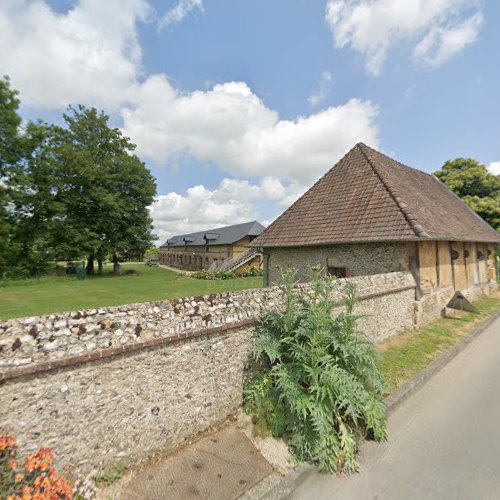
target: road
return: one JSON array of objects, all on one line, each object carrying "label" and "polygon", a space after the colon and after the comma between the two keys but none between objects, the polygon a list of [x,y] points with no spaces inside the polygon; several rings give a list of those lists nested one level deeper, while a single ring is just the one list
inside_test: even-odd
[{"label": "road", "polygon": [[313,473],[297,486],[289,498],[294,499],[383,500],[422,499],[500,499],[500,317],[444,368],[433,377],[422,389],[407,400],[390,416],[388,424],[389,439],[385,444],[366,443],[361,450],[361,473],[347,478]]}]

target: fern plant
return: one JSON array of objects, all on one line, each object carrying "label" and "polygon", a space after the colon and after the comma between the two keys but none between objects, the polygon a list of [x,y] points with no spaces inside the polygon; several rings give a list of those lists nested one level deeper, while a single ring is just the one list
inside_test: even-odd
[{"label": "fern plant", "polygon": [[354,313],[356,298],[355,288],[348,283],[343,303],[345,311],[333,318],[330,311],[338,304],[331,297],[335,283],[331,278],[322,277],[317,269],[310,290],[298,290],[294,281],[294,273],[290,271],[284,275],[285,313],[265,312],[257,328],[257,337],[252,347],[253,357],[260,362],[261,368],[244,388],[245,410],[252,415],[259,426],[267,428],[273,436],[286,438],[291,454],[299,460],[317,463],[322,471],[358,471],[356,455],[360,438],[368,436],[380,441],[386,437],[386,420],[385,407],[381,399],[385,384],[377,365],[377,354],[373,346],[358,330],[357,326],[360,316]]}]

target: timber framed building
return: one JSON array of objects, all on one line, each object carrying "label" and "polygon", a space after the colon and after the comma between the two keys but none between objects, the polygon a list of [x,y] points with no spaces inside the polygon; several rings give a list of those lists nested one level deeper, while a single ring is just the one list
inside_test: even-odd
[{"label": "timber framed building", "polygon": [[472,299],[497,287],[496,282],[496,247],[500,241],[500,235],[434,176],[406,166],[359,142],[311,188],[266,229],[252,244],[261,249],[264,255],[264,279],[266,285],[279,283],[279,268],[295,268],[300,281],[308,281],[311,276],[311,266],[320,266],[329,274],[344,277],[403,271],[411,271],[417,284],[417,295],[426,299],[446,301],[457,291],[466,291]]},{"label": "timber framed building", "polygon": [[248,254],[248,260],[244,259],[250,250],[249,244],[265,229],[263,225],[256,221],[250,222],[171,237],[160,247],[160,260],[163,264],[185,270],[198,270],[221,267],[223,263],[229,260],[235,263],[240,260],[245,260],[244,265],[250,267],[262,267],[262,259],[260,254],[253,252],[253,256]]}]

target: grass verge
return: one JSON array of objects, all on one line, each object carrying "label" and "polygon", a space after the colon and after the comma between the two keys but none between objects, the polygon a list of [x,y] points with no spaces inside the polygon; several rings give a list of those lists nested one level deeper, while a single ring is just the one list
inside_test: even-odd
[{"label": "grass verge", "polygon": [[500,309],[500,294],[493,295],[495,296],[483,297],[473,304],[480,310],[480,314],[464,313],[460,319],[453,319],[445,318],[434,321],[422,329],[404,332],[376,346],[381,354],[379,365],[388,386],[387,391],[389,395],[433,362],[439,355],[452,347],[463,337],[492,314]]},{"label": "grass verge", "polygon": [[123,265],[123,271],[134,269],[135,274],[117,276],[110,274],[111,266],[106,266],[102,276],[94,276],[79,282],[74,276],[46,277],[6,283],[5,286],[0,286],[0,319],[28,316],[98,307],[113,306],[124,304],[202,295],[262,287],[262,277],[239,278],[224,280],[198,280],[176,272],[157,267],[148,267],[140,263],[128,263]]}]

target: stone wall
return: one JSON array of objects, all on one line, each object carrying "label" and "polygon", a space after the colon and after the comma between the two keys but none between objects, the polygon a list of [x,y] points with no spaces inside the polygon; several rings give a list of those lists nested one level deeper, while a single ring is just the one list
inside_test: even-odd
[{"label": "stone wall", "polygon": [[105,464],[132,463],[157,451],[172,449],[186,439],[235,413],[241,404],[244,375],[247,365],[247,353],[252,334],[250,326],[226,332],[194,338],[154,348],[146,348],[103,359],[9,380],[0,387],[0,427],[3,432],[15,434],[22,451],[32,451],[41,446],[54,448],[58,465],[70,473],[75,469],[82,473],[95,473]]},{"label": "stone wall", "polygon": [[[425,294],[415,301],[414,310],[414,317],[415,327],[420,328],[428,323],[441,317],[443,310],[449,302],[455,293],[453,286],[449,285],[436,288]],[[489,295],[498,290],[498,285],[492,281],[491,283],[475,284],[460,291],[471,303],[485,295]]]},{"label": "stone wall", "polygon": [[338,267],[344,267],[350,269],[353,276],[370,275],[408,270],[408,261],[405,243],[364,243],[362,244],[350,244],[329,246],[281,248],[265,249],[269,256],[269,284],[280,283],[280,269],[295,268],[298,272],[297,276],[300,281],[307,282],[311,277],[311,267],[318,265],[325,270],[327,266]]},{"label": "stone wall", "polygon": [[[59,466],[87,473],[113,462],[131,463],[160,449],[173,448],[195,434],[223,420],[238,410],[242,401],[242,389],[249,361],[248,352],[253,333],[253,325],[264,309],[280,309],[283,305],[282,292],[278,287],[240,292],[24,318],[0,322],[0,432],[16,434],[22,453],[45,445],[55,449]],[[415,283],[410,273],[401,272],[339,280],[334,299],[341,300],[347,282],[355,284],[359,295],[357,311],[366,315],[361,327],[373,340],[379,340],[413,326]],[[304,294],[309,291],[309,285],[298,285]]]}]

